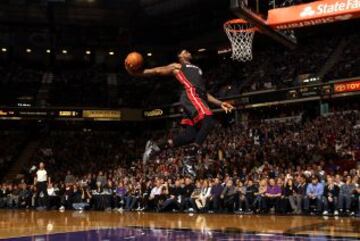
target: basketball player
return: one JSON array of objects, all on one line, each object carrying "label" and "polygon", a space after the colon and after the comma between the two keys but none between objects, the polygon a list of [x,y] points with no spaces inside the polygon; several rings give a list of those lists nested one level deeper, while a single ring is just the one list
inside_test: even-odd
[{"label": "basketball player", "polygon": [[[174,63],[166,66],[134,71],[132,67],[129,63],[125,63],[125,68],[131,75],[139,77],[164,76],[174,76],[184,88],[180,98],[180,102],[184,110],[185,117],[180,123],[187,126],[184,132],[176,137],[157,144],[151,141],[147,142],[143,159],[145,164],[153,154],[167,148],[174,148],[189,144],[193,144],[187,150],[187,157],[192,159],[195,154],[204,141],[214,125],[213,114],[208,105],[210,103],[222,108],[226,113],[231,112],[234,107],[229,103],[220,101],[210,94],[206,92],[205,84],[202,75],[202,70],[191,63],[192,56],[190,52],[186,50],[181,50],[178,54],[179,63]],[[188,173],[192,175],[196,175],[192,169],[192,165],[189,161],[184,163]]]}]

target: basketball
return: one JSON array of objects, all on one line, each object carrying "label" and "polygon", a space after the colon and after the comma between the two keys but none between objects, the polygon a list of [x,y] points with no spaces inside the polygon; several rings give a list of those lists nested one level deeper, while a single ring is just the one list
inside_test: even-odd
[{"label": "basketball", "polygon": [[143,57],[140,53],[136,52],[130,52],[132,53],[128,54],[125,60],[125,65],[126,65],[131,68],[131,69],[136,71],[137,70],[141,69],[143,65]]}]

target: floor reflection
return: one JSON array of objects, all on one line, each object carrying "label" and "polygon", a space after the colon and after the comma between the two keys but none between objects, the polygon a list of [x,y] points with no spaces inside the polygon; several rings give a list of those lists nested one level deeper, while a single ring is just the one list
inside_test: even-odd
[{"label": "floor reflection", "polygon": [[[36,241],[49,240],[90,240],[104,241],[123,240],[318,240],[342,240],[334,237],[344,237],[344,240],[360,240],[360,219],[339,217],[332,218],[301,216],[272,216],[211,214],[144,213],[128,212],[121,213],[115,212],[75,212],[69,211],[63,212],[53,211],[37,212],[29,210],[25,211],[16,211],[0,210],[0,238],[29,237],[18,240],[32,240]],[[287,236],[277,235],[287,233]],[[86,231],[88,230],[101,230],[99,231]],[[326,238],[332,236],[332,239]]]},{"label": "floor reflection", "polygon": [[208,230],[204,231],[198,231],[173,229],[127,228],[116,228],[114,229],[105,229],[84,231],[67,233],[44,235],[29,237],[25,237],[8,239],[6,240],[13,241],[64,241],[62,240],[71,241],[121,241],[125,240],[146,241],[170,241],[174,240],[179,241],[256,241],[270,241],[274,240],[279,241],[338,241],[342,240],[353,241],[360,241],[356,238],[344,238],[324,236],[298,235],[275,234],[267,233],[244,233],[232,231],[225,232]]}]

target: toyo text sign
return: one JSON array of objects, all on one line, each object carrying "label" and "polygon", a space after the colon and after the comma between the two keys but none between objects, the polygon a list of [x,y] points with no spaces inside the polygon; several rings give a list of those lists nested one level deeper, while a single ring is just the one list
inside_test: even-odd
[{"label": "toyo text sign", "polygon": [[346,82],[344,83],[334,84],[334,92],[336,93],[340,93],[356,91],[360,91],[360,80],[356,81]]}]

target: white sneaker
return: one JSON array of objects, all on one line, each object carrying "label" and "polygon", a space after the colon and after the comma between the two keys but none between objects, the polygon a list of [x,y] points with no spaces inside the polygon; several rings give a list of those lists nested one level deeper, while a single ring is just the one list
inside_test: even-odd
[{"label": "white sneaker", "polygon": [[324,211],[323,214],[325,216],[329,215],[328,214],[328,211]]},{"label": "white sneaker", "polygon": [[118,211],[118,212],[122,213],[123,212],[123,208],[119,208]]},{"label": "white sneaker", "polygon": [[336,209],[334,212],[334,216],[338,216],[339,214],[339,213]]},{"label": "white sneaker", "polygon": [[65,207],[63,206],[62,205],[59,209],[59,211],[65,211]]},{"label": "white sneaker", "polygon": [[194,209],[193,208],[189,208],[188,211],[190,212],[194,212]]}]

